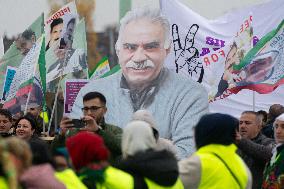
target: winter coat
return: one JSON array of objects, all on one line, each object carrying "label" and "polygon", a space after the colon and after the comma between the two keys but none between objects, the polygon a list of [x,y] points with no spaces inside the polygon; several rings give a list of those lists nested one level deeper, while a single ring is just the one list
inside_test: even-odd
[{"label": "winter coat", "polygon": [[268,162],[265,168],[264,173],[262,188],[262,189],[266,189],[283,188],[284,186],[284,144],[277,146],[274,150],[274,152],[270,162]]},{"label": "winter coat", "polygon": [[272,155],[272,150],[275,145],[275,143],[273,139],[268,138],[262,134],[260,133],[258,136],[253,139],[249,140],[250,139],[241,139],[241,140],[237,146],[239,147],[238,153],[242,158],[245,162],[249,168],[252,174],[253,178],[253,189],[258,189],[260,188],[262,183],[263,173],[265,165],[270,159]]},{"label": "winter coat", "polygon": [[139,152],[134,155],[122,160],[119,165],[117,165],[118,168],[133,175],[134,179],[134,188],[137,189],[151,188],[148,183],[150,183],[146,181],[149,180],[162,187],[175,188],[183,188],[182,184],[179,178],[178,168],[177,161],[173,154],[167,150],[157,151],[152,150],[148,150],[144,152]]}]

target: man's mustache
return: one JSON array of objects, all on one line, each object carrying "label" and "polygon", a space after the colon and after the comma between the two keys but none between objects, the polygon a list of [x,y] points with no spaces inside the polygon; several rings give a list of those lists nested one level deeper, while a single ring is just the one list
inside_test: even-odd
[{"label": "man's mustache", "polygon": [[155,68],[155,65],[152,61],[148,60],[143,61],[139,62],[135,62],[131,60],[126,63],[126,68],[141,69],[151,68]]}]

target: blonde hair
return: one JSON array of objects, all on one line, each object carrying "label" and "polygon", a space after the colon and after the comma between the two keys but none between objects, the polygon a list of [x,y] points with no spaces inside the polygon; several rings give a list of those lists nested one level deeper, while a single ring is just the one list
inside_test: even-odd
[{"label": "blonde hair", "polygon": [[7,150],[18,159],[22,162],[23,168],[26,169],[31,166],[32,162],[32,153],[30,148],[27,142],[19,138],[15,137],[11,137],[6,139],[7,146]]},{"label": "blonde hair", "polygon": [[8,188],[11,189],[17,189],[18,187],[18,183],[16,167],[15,167],[14,163],[11,158],[12,158],[10,153],[7,150],[7,144],[5,140],[1,138],[0,139],[0,160],[1,170],[3,173],[4,179],[6,180]]}]

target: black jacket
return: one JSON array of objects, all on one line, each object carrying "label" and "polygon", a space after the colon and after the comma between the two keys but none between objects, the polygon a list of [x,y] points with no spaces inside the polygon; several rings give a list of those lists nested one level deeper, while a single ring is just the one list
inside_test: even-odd
[{"label": "black jacket", "polygon": [[272,150],[275,145],[275,143],[273,139],[268,138],[262,134],[260,133],[258,136],[253,139],[249,140],[250,139],[242,139],[237,145],[239,149],[238,151],[237,151],[240,156],[245,162],[251,171],[253,179],[253,184],[252,189],[258,189],[260,188],[262,183],[263,173],[265,165],[270,159],[272,155]]},{"label": "black jacket", "polygon": [[177,161],[174,155],[170,152],[166,150],[159,151],[150,150],[138,153],[121,161],[117,168],[129,173],[134,176],[134,189],[141,189],[148,188],[144,180],[145,176],[146,177],[157,184],[161,186],[169,187],[175,184],[177,180],[179,175]]}]

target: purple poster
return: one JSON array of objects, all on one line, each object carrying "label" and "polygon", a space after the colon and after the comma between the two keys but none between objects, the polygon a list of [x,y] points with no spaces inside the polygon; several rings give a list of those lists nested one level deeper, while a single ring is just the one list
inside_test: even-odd
[{"label": "purple poster", "polygon": [[88,81],[87,79],[68,79],[70,80],[66,80],[65,85],[65,90],[64,107],[64,115],[68,116],[71,113],[72,107],[77,96],[77,95],[82,87],[89,82]]}]

